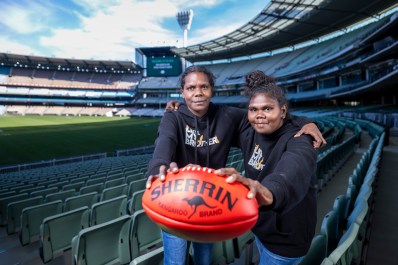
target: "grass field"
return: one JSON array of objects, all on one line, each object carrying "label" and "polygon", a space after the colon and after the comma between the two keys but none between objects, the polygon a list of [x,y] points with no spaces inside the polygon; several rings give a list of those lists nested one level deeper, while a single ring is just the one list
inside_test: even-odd
[{"label": "grass field", "polygon": [[121,149],[125,149],[153,144],[156,136],[159,119],[152,118],[81,117],[49,116],[0,116],[0,166],[4,166],[53,159],[102,152],[113,153],[114,150]]}]

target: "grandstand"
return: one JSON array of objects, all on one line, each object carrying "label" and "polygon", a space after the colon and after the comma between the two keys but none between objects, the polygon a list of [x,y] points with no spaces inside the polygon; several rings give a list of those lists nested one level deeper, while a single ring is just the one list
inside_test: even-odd
[{"label": "grandstand", "polygon": [[[397,104],[398,64],[397,49],[398,1],[350,1],[336,0],[328,1],[270,1],[256,17],[235,31],[211,41],[182,48],[170,47],[150,47],[138,49],[141,56],[149,58],[165,58],[184,67],[184,63],[206,65],[217,77],[212,102],[243,107],[246,103],[242,93],[245,74],[257,68],[275,77],[279,85],[286,89],[293,114],[308,116],[316,121],[328,144],[319,151],[317,164],[318,192],[318,220],[316,233],[309,251],[302,264],[398,264],[396,223],[398,218],[393,209],[398,202],[394,193],[397,186],[395,172],[398,155],[398,109]],[[50,161],[12,170],[0,170],[0,264],[161,264],[163,252],[158,231],[142,214],[139,208],[146,168],[152,149],[143,147],[142,151],[118,150],[113,158],[99,153],[92,157]],[[178,86],[181,69],[171,73],[149,72],[145,63],[50,58],[2,53],[0,57],[0,115],[131,116],[161,117],[166,102],[172,99],[181,100]],[[249,233],[238,238],[214,244],[213,264],[255,265],[259,256]],[[243,172],[242,154],[238,150],[232,149],[227,164]]]}]

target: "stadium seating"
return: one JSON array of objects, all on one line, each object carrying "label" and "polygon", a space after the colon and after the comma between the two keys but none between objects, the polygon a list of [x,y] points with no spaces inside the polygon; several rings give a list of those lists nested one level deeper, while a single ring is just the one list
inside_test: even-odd
[{"label": "stadium seating", "polygon": [[91,206],[90,217],[90,226],[97,225],[127,214],[127,195],[122,195],[117,197],[95,203]]},{"label": "stadium seating", "polygon": [[81,230],[78,235],[72,239],[72,257],[74,265],[116,264],[125,264],[131,261],[129,237],[130,237],[131,216],[125,215],[104,223]]},{"label": "stadium seating", "polygon": [[146,183],[147,179],[139,179],[141,180],[136,180],[129,183],[128,190],[128,197],[131,198],[135,192],[142,190],[146,188]]},{"label": "stadium seating", "polygon": [[25,245],[31,242],[34,238],[40,234],[40,226],[43,220],[47,217],[61,213],[63,209],[63,202],[59,200],[57,201],[51,202],[29,207],[23,209],[21,216],[21,229],[20,236],[21,244]]},{"label": "stadium seating", "polygon": [[68,211],[79,208],[85,206],[91,207],[94,203],[98,202],[99,198],[99,196],[97,192],[91,192],[85,194],[73,196],[66,199],[65,198],[64,207],[64,211]]},{"label": "stadium seating", "polygon": [[75,195],[76,191],[73,189],[68,189],[70,190],[65,190],[57,192],[58,193],[47,194],[45,197],[45,201],[48,202],[54,201],[57,200],[65,201],[66,199]]},{"label": "stadium seating", "polygon": [[100,200],[102,201],[111,199],[122,195],[126,195],[128,190],[128,188],[127,184],[124,184],[120,185],[104,189],[102,192]]},{"label": "stadium seating", "polygon": [[137,191],[133,193],[132,197],[128,201],[127,209],[129,214],[132,215],[137,211],[142,209],[142,197],[145,191],[146,190],[140,190],[142,191]]},{"label": "stadium seating", "polygon": [[14,202],[21,200],[26,199],[29,197],[28,193],[18,193],[20,194],[10,196],[8,197],[0,198],[0,225],[5,225],[7,221],[7,207],[9,203]]},{"label": "stadium seating", "polygon": [[34,197],[33,197],[18,201],[14,202],[8,204],[7,211],[7,232],[8,234],[12,234],[18,231],[21,227],[21,215],[24,208],[37,205],[43,203],[43,197],[41,196],[36,196]]},{"label": "stadium seating", "polygon": [[359,249],[357,240],[359,225],[354,222],[344,233],[341,238],[336,249],[334,249],[332,253],[327,257],[328,261],[323,261],[322,264],[324,265],[329,263],[326,262],[330,261],[333,262],[330,264],[350,264],[354,259],[358,257],[359,253]]},{"label": "stadium seating", "polygon": [[40,227],[40,255],[42,259],[45,263],[53,259],[57,254],[62,252],[67,249],[71,248],[71,244],[72,238],[78,234],[80,230],[89,227],[89,208],[86,206],[80,208],[48,217],[44,219]]},{"label": "stadium seating", "polygon": [[153,250],[134,259],[130,262],[130,265],[163,265],[164,251],[163,247],[160,247]]},{"label": "stadium seating", "polygon": [[332,210],[331,211],[327,213],[324,217],[322,221],[320,232],[322,234],[326,236],[327,244],[326,243],[327,249],[327,255],[329,255],[331,251],[337,247],[338,242],[340,238],[340,235],[338,229],[339,220],[338,219],[339,217],[336,211]]},{"label": "stadium seating", "polygon": [[326,236],[322,234],[317,234],[313,239],[310,248],[304,258],[300,263],[300,265],[310,265],[321,264],[324,259],[326,258],[327,254],[326,255],[327,249],[327,238]]},{"label": "stadium seating", "polygon": [[161,231],[158,225],[151,220],[149,218],[143,210],[139,210],[133,214],[131,218],[132,222],[131,221],[130,240],[130,251],[132,259],[134,259],[142,254],[145,250],[156,247],[162,240]]}]

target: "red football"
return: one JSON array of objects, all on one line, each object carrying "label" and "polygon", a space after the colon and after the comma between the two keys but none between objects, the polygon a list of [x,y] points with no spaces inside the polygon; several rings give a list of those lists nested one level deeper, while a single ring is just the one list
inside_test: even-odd
[{"label": "red football", "polygon": [[258,216],[258,205],[256,200],[247,198],[248,189],[244,185],[239,182],[232,183],[227,183],[224,176],[219,176],[215,174],[213,169],[202,167],[201,168],[188,166],[183,168],[177,173],[168,173],[164,182],[157,179],[153,182],[151,188],[145,191],[142,200],[142,204],[145,211],[149,217],[166,231],[170,233],[189,240],[199,242],[210,242],[221,241],[234,238],[243,234],[251,229],[256,223]]}]

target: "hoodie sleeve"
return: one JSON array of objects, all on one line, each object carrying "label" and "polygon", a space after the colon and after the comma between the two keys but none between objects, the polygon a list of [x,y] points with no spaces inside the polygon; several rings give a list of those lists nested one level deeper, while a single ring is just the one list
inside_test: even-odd
[{"label": "hoodie sleeve", "polygon": [[247,129],[251,127],[247,117],[247,110],[241,108],[229,107],[229,111],[228,116],[232,118],[231,119],[234,125],[235,125],[233,133],[234,135],[233,140],[231,144],[233,146],[242,149],[242,143],[246,143],[246,137]]},{"label": "hoodie sleeve", "polygon": [[305,116],[301,116],[291,115],[291,119],[293,124],[294,125],[301,128],[302,127],[307,124],[311,123],[315,123],[316,125],[316,122],[309,118]]},{"label": "hoodie sleeve", "polygon": [[287,144],[286,149],[281,157],[272,173],[262,180],[262,184],[268,188],[273,193],[274,199],[273,209],[276,211],[281,210],[287,211],[302,201],[308,192],[312,182],[316,175],[316,169],[317,153],[312,146],[311,141],[311,137],[306,135],[296,138],[290,138]]},{"label": "hoodie sleeve", "polygon": [[155,148],[152,159],[149,161],[148,168],[147,176],[159,174],[159,167],[162,165],[166,165],[167,168],[175,155],[176,147],[178,142],[177,138],[178,130],[178,123],[177,119],[175,115],[172,111],[167,111],[161,120],[160,124],[158,128],[157,138],[155,141]]}]

